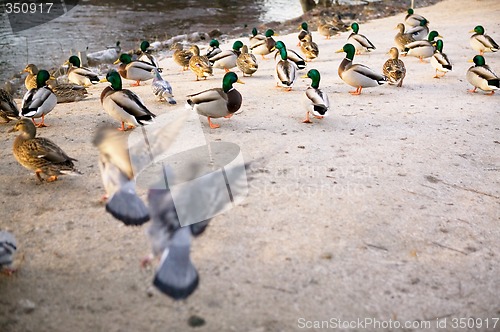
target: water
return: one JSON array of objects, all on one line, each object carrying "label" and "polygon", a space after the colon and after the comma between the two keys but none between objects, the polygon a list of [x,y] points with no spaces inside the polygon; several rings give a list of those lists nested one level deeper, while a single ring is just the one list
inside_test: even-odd
[{"label": "water", "polygon": [[64,15],[52,21],[15,34],[12,31],[6,14],[1,14],[0,25],[0,83],[18,73],[29,63],[36,63],[40,68],[60,66],[73,52],[88,49],[88,53],[100,50],[120,40],[123,50],[137,48],[141,40],[165,40],[175,35],[198,31],[207,32],[216,28],[229,34],[235,28],[248,26],[248,32],[254,26],[264,22],[286,20],[302,15],[302,10],[299,0],[217,0],[213,1],[193,0],[156,0],[152,1],[142,0],[109,0],[105,1],[95,0],[81,0],[78,5]]}]

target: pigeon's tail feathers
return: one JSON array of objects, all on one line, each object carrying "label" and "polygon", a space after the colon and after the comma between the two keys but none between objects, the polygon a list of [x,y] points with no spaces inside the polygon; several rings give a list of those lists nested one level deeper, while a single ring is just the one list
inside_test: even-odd
[{"label": "pigeon's tail feathers", "polygon": [[199,275],[190,258],[190,250],[191,232],[188,226],[180,229],[173,234],[169,248],[165,249],[161,259],[160,266],[155,275],[153,283],[155,287],[165,294],[176,300],[184,299],[190,296],[196,289],[199,283]]},{"label": "pigeon's tail feathers", "polygon": [[148,210],[143,201],[133,192],[125,190],[120,190],[113,195],[106,204],[106,211],[110,213],[112,216],[121,221],[126,225],[142,225],[150,219]]}]

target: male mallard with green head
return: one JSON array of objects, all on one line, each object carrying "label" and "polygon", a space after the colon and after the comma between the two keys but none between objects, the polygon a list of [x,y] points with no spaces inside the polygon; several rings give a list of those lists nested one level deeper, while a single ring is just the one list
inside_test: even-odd
[{"label": "male mallard with green head", "polygon": [[250,49],[251,53],[259,55],[263,56],[262,57],[262,59],[266,59],[264,55],[270,54],[273,49],[275,46],[275,41],[272,36],[274,35],[274,31],[272,29],[268,29],[265,33],[266,38],[255,43],[250,45]]},{"label": "male mallard with green head", "polygon": [[159,68],[159,64],[156,58],[151,54],[151,50],[149,49],[150,45],[150,43],[146,40],[145,40],[141,42],[139,51],[140,56],[138,60],[141,61],[148,63],[160,69],[159,70],[161,73],[161,69]]},{"label": "male mallard with green head", "polygon": [[100,80],[97,74],[92,71],[88,68],[84,67],[81,67],[81,62],[78,56],[72,55],[65,64],[69,65],[68,74],[68,80],[73,83],[79,85],[86,87],[90,86],[94,83],[98,83]]},{"label": "male mallard with green head", "polygon": [[470,67],[467,72],[466,77],[469,83],[473,85],[474,89],[468,91],[472,92],[476,92],[477,87],[478,88],[486,92],[490,91],[490,95],[494,95],[494,90],[498,90],[500,88],[499,77],[492,71],[488,65],[486,65],[484,57],[481,55],[477,55],[470,61],[474,62],[475,66]]},{"label": "male mallard with green head", "polygon": [[49,177],[45,180],[49,182],[55,181],[59,175],[67,174],[70,175],[77,175],[81,174],[75,167],[73,163],[76,159],[70,157],[58,146],[50,140],[45,138],[36,137],[36,128],[30,120],[26,119],[20,119],[16,124],[9,132],[13,132],[18,131],[22,133],[15,139],[13,146],[13,153],[17,161],[26,168],[34,171],[39,181],[44,181],[40,174],[43,173]]},{"label": "male mallard with green head", "polygon": [[277,82],[276,86],[280,86],[285,88],[285,91],[291,91],[294,83],[298,77],[297,73],[298,69],[295,63],[288,59],[288,53],[285,44],[279,49],[280,59],[276,62],[275,73],[276,82]]},{"label": "male mallard with green head", "polygon": [[220,127],[220,126],[211,122],[211,118],[218,118],[222,117],[229,118],[237,111],[240,109],[242,102],[242,96],[233,86],[234,83],[243,83],[234,72],[229,72],[224,75],[222,82],[222,88],[215,88],[207,90],[188,96],[187,103],[199,114],[207,117],[210,128],[214,129]]},{"label": "male mallard with green head", "polygon": [[157,68],[156,66],[150,63],[138,60],[133,61],[131,55],[124,53],[122,53],[119,58],[119,59],[114,62],[114,64],[120,64],[117,70],[121,77],[130,80],[136,81],[137,82],[130,85],[132,86],[139,86],[141,81],[146,81],[152,79],[153,77],[152,69]]},{"label": "male mallard with green head", "polygon": [[405,22],[408,26],[413,27],[419,26],[422,20],[426,20],[428,24],[429,23],[424,17],[418,14],[416,14],[412,8],[410,8],[407,10],[407,14],[405,18]]},{"label": "male mallard with green head", "polygon": [[[30,90],[24,95],[21,110],[21,115],[32,119],[33,123],[36,127],[47,127],[44,123],[44,117],[53,110],[57,103],[57,97],[51,89],[46,83],[51,77],[47,70],[40,70],[37,75],[37,87]],[[34,119],[41,117],[41,122],[37,124]]]},{"label": "male mallard with green head", "polygon": [[210,59],[214,56],[222,52],[221,48],[220,50],[220,45],[218,40],[216,39],[212,39],[209,44],[209,48],[208,48],[206,53],[205,56]]},{"label": "male mallard with green head", "polygon": [[306,90],[305,94],[306,118],[301,122],[306,123],[312,123],[310,119],[310,115],[311,115],[318,119],[322,119],[329,114],[326,113],[329,111],[329,102],[328,95],[319,88],[320,79],[320,75],[319,71],[315,69],[310,69],[305,77],[312,79],[311,84]]},{"label": "male mallard with green head", "polygon": [[[440,39],[436,41],[436,48],[435,52],[431,58],[430,62],[433,67],[436,71],[434,78],[439,78],[445,75],[446,73],[447,72],[452,70],[452,66],[451,62],[448,58],[448,56],[444,53],[443,52],[443,41]],[[443,74],[442,76],[438,76],[438,71],[442,72]]]},{"label": "male mallard with green head", "polygon": [[375,49],[375,47],[366,36],[363,35],[358,33],[359,31],[359,24],[355,22],[353,22],[349,28],[348,26],[348,30],[351,29],[353,31],[348,38],[347,42],[353,45],[356,49],[356,54],[360,54],[363,52],[370,52],[370,51]]},{"label": "male mallard with green head", "polygon": [[302,22],[299,28],[301,30],[298,35],[299,42],[298,42],[297,46],[301,46],[300,45],[302,41],[305,37],[307,35],[311,36],[311,40],[312,40],[312,36],[310,31],[309,31],[307,22]]},{"label": "male mallard with green head", "polygon": [[218,68],[223,69],[227,72],[232,68],[236,67],[238,57],[241,53],[240,49],[243,45],[242,41],[236,40],[233,44],[232,50],[225,50],[216,55],[212,56],[209,60],[213,68]]},{"label": "male mallard with green head", "polygon": [[496,52],[500,49],[498,45],[489,35],[485,34],[485,30],[483,26],[479,25],[469,32],[474,33],[470,38],[470,44],[473,49],[477,51],[482,55],[486,52]]},{"label": "male mallard with green head", "polygon": [[[287,58],[295,63],[295,64],[299,70],[303,69],[307,66],[305,59],[296,52],[294,50],[286,48],[287,54]],[[281,41],[277,41],[275,45],[276,49],[280,50],[281,48],[285,48],[285,44]],[[275,61],[279,61],[280,53],[279,51],[278,52],[275,53]]]},{"label": "male mallard with green head", "polygon": [[435,49],[435,43],[434,39],[437,37],[442,38],[437,31],[430,31],[429,35],[427,40],[415,41],[405,45],[404,54],[411,56],[418,57],[421,63],[425,61],[423,59],[432,57],[434,53]]},{"label": "male mallard with green head", "polygon": [[353,60],[355,53],[355,47],[351,44],[345,44],[342,49],[336,51],[336,53],[345,52],[346,56],[339,66],[338,71],[339,76],[346,84],[356,87],[356,91],[349,91],[353,95],[360,95],[363,88],[379,86],[386,83],[386,78],[382,75],[374,72],[373,70],[366,66],[361,64],[353,64]]},{"label": "male mallard with green head", "polygon": [[[144,125],[144,122],[152,121],[155,115],[147,109],[140,97],[128,89],[122,89],[122,80],[117,71],[112,70],[108,72],[105,81],[111,83],[111,86],[106,87],[102,92],[100,98],[102,106],[107,113],[117,120],[121,122],[121,127],[117,128],[122,131],[134,128],[135,126]],[[125,123],[128,123],[128,128],[125,128]]]}]

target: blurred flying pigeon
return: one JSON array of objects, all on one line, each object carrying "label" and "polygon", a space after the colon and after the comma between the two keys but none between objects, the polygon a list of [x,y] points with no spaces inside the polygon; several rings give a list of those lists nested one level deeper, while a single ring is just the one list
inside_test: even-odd
[{"label": "blurred flying pigeon", "polygon": [[141,225],[149,220],[148,209],[136,193],[135,186],[135,177],[149,165],[153,162],[154,157],[163,154],[174,140],[187,117],[187,113],[181,115],[175,121],[146,132],[142,127],[144,136],[133,142],[129,138],[130,133],[124,133],[108,128],[102,128],[97,131],[92,143],[99,149],[100,154],[99,165],[107,199],[106,211],[127,225]]},{"label": "blurred flying pigeon", "polygon": [[153,91],[154,95],[158,97],[160,101],[165,101],[168,99],[169,104],[176,104],[176,102],[173,97],[171,85],[161,77],[159,70],[155,67],[152,71],[152,72],[154,76],[153,81],[151,86]]},{"label": "blurred flying pigeon", "polygon": [[8,269],[13,262],[13,256],[17,249],[17,245],[16,241],[14,237],[11,233],[4,231],[0,231],[0,270],[4,267]]},{"label": "blurred flying pigeon", "polygon": [[[193,176],[197,181],[184,182],[180,190],[160,189],[150,189],[148,193],[148,201],[151,224],[148,231],[152,247],[152,253],[154,257],[162,256],[153,283],[160,291],[176,300],[184,299],[191,295],[197,287],[199,282],[198,273],[190,258],[190,248],[192,238],[202,234],[208,225],[210,218],[182,227],[179,216],[181,211],[185,215],[190,213],[194,216],[213,216],[221,212],[229,205],[246,189],[246,167],[233,167],[226,172],[232,180],[230,190],[229,185],[219,186],[221,173],[216,171],[200,177]],[[227,199],[228,191],[232,192],[231,200]],[[204,200],[207,204],[202,205],[195,203]]]}]

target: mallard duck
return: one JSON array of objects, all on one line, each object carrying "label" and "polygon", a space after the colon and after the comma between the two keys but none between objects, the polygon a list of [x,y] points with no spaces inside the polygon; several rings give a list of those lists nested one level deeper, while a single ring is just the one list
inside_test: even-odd
[{"label": "mallard duck", "polygon": [[285,87],[287,91],[291,91],[294,84],[298,76],[297,72],[298,69],[294,62],[288,59],[286,46],[284,45],[278,50],[280,55],[280,59],[276,63],[275,71],[275,75],[277,86]]},{"label": "mallard duck", "polygon": [[312,40],[312,36],[310,31],[308,30],[308,26],[307,22],[302,22],[299,28],[301,30],[298,35],[299,42],[298,42],[297,46],[301,46],[300,45],[302,41],[305,37],[307,35],[311,36],[311,40]]},{"label": "mallard duck", "polygon": [[356,91],[350,91],[351,94],[356,95],[361,94],[362,88],[373,87],[386,83],[386,79],[383,75],[376,73],[368,67],[360,64],[352,64],[355,53],[355,47],[351,44],[345,44],[342,49],[336,51],[336,53],[345,52],[346,56],[341,63],[338,69],[338,74],[343,81],[349,85],[356,87]]},{"label": "mallard duck", "polygon": [[123,78],[136,81],[136,83],[130,85],[133,86],[139,86],[141,81],[147,81],[153,78],[152,69],[158,68],[150,63],[138,60],[133,61],[130,55],[125,53],[122,53],[119,58],[119,59],[114,62],[114,64],[119,64],[117,71]]},{"label": "mallard duck", "polygon": [[468,91],[472,92],[476,92],[477,87],[478,88],[484,91],[491,91],[489,95],[494,95],[494,90],[500,89],[499,77],[492,71],[488,65],[486,65],[484,57],[481,55],[477,55],[470,61],[474,62],[475,66],[470,67],[467,72],[466,77],[469,83],[473,85],[474,89]]},{"label": "mallard duck", "polygon": [[215,88],[207,90],[188,96],[187,103],[199,114],[207,117],[210,128],[214,129],[220,127],[220,126],[211,122],[211,118],[218,118],[222,117],[229,118],[237,111],[240,109],[242,101],[242,96],[233,86],[234,83],[243,83],[234,72],[229,72],[224,75],[222,82],[222,88]]},{"label": "mallard duck", "polygon": [[383,73],[386,78],[388,83],[392,85],[396,85],[401,88],[406,73],[406,69],[403,61],[399,59],[399,52],[396,47],[392,47],[389,52],[391,58],[386,61],[383,66]]},{"label": "mallard duck", "polygon": [[154,95],[158,97],[160,101],[165,101],[168,99],[169,104],[176,104],[176,102],[173,97],[172,88],[170,84],[161,77],[160,73],[158,68],[156,68],[152,70],[154,75],[153,81],[151,86],[153,91]]},{"label": "mallard duck", "polygon": [[152,65],[157,68],[159,68],[159,69],[161,73],[161,69],[157,60],[151,53],[151,52],[150,48],[149,50],[150,44],[147,40],[141,41],[139,53],[140,55],[138,59],[140,61],[142,61]]},{"label": "mallard duck", "polygon": [[256,72],[258,68],[258,64],[255,56],[252,54],[248,52],[248,48],[245,44],[241,50],[241,54],[238,56],[237,63],[238,68],[242,71],[244,77],[246,75],[252,76],[252,74]]},{"label": "mallard duck", "polygon": [[348,26],[348,29],[352,29],[353,33],[352,32],[348,38],[347,42],[355,46],[356,50],[356,54],[361,54],[361,52],[369,52],[374,49],[375,49],[375,46],[369,41],[367,37],[358,33],[359,31],[359,24],[355,22],[353,22],[349,28]]},{"label": "mallard duck", "polygon": [[200,56],[200,51],[198,45],[192,45],[190,48],[190,52],[193,54],[189,61],[189,69],[195,73],[197,82],[201,78],[205,79],[209,76],[213,76],[213,71],[212,66],[209,60],[206,56]]},{"label": "mallard duck", "polygon": [[252,36],[249,37],[249,46],[251,50],[253,46],[258,43],[265,40],[266,38],[266,36],[261,34],[258,34],[258,32],[257,28],[254,27],[252,30]]},{"label": "mallard duck", "polygon": [[93,66],[105,63],[112,63],[120,56],[121,50],[120,42],[118,40],[114,46],[108,46],[106,49],[99,51],[87,54],[87,58],[89,65]]},{"label": "mallard duck", "polygon": [[426,19],[423,19],[420,24],[419,26],[413,27],[407,30],[406,33],[410,35],[411,35],[414,40],[425,40],[429,33],[428,23]]},{"label": "mallard duck", "polygon": [[[49,79],[55,79],[45,70],[40,70],[37,75],[37,87],[30,90],[24,95],[21,110],[21,115],[32,119],[33,123],[36,127],[47,127],[44,123],[44,117],[53,110],[57,103],[57,97],[46,83]],[[34,119],[41,117],[41,122],[37,124]]]},{"label": "mallard duck", "polygon": [[431,31],[428,36],[428,40],[415,41],[405,45],[404,53],[409,56],[413,56],[419,58],[421,62],[425,62],[422,59],[431,57],[434,53],[435,49],[435,43],[434,38],[438,37],[442,38],[437,31]]},{"label": "mallard duck", "polygon": [[412,42],[416,41],[411,34],[405,33],[405,27],[403,23],[399,23],[396,28],[396,29],[400,30],[399,31],[394,38],[395,43],[399,50],[400,51],[404,51],[406,45]]},{"label": "mallard duck", "polygon": [[500,49],[498,45],[489,35],[485,34],[484,26],[478,25],[469,33],[474,33],[470,38],[470,44],[473,49],[477,51],[482,55],[486,52],[496,52]]},{"label": "mallard duck", "polygon": [[[452,65],[446,54],[443,53],[443,42],[440,38],[436,42],[436,49],[433,55],[430,60],[431,64],[436,71],[434,78],[439,78],[445,75],[448,71],[452,70]],[[443,75],[441,76],[438,75],[438,71],[443,72]]]},{"label": "mallard duck", "polygon": [[275,45],[275,41],[272,36],[274,35],[274,31],[272,29],[268,29],[265,33],[266,38],[255,43],[250,45],[250,49],[251,53],[259,55],[263,56],[262,57],[262,59],[266,59],[264,55],[270,54]]},{"label": "mallard duck", "polygon": [[182,44],[176,43],[172,45],[171,49],[175,50],[174,51],[173,56],[172,55],[174,62],[175,62],[182,67],[182,71],[188,70],[189,66],[189,61],[191,58],[193,54],[190,50],[183,50]]},{"label": "mallard duck", "polygon": [[319,49],[318,45],[314,42],[313,43],[312,38],[310,35],[306,35],[302,41],[301,44],[301,50],[305,56],[307,61],[311,61],[319,56]]},{"label": "mallard duck", "polygon": [[331,24],[327,23],[326,23],[323,21],[318,27],[318,31],[321,35],[325,36],[325,39],[330,39],[332,35],[336,34],[338,30],[338,28]]},{"label": "mallard duck", "polygon": [[89,69],[85,67],[81,67],[81,62],[78,56],[71,56],[65,63],[65,65],[69,65],[68,74],[68,80],[73,83],[79,85],[86,87],[90,86],[94,83],[98,83],[100,80],[97,74],[93,72]]},{"label": "mallard duck", "polygon": [[[140,97],[131,91],[126,89],[122,89],[122,80],[117,71],[112,70],[108,72],[105,81],[111,83],[111,86],[106,87],[102,92],[100,97],[101,103],[105,111],[115,119],[121,122],[121,126],[119,130],[123,131],[134,128],[135,126],[144,125],[144,122],[152,121],[155,115],[147,109]],[[128,128],[125,128],[125,123],[128,123]]]},{"label": "mallard duck", "polygon": [[214,56],[222,52],[222,51],[219,46],[220,46],[219,41],[215,39],[212,39],[209,44],[209,47],[205,55],[206,57],[210,59]]},{"label": "mallard duck", "polygon": [[310,69],[305,77],[311,78],[312,81],[310,86],[306,89],[305,94],[306,118],[301,122],[306,123],[312,123],[310,120],[310,115],[312,115],[316,118],[321,119],[329,114],[326,113],[329,111],[329,100],[327,94],[322,91],[319,87],[320,79],[320,73],[315,69]]},{"label": "mallard duck", "polygon": [[[287,58],[291,61],[293,61],[299,70],[303,69],[307,66],[305,59],[296,52],[293,50],[286,48],[287,54]],[[285,45],[282,41],[277,41],[275,47],[278,50],[286,46]],[[275,53],[275,61],[279,61],[280,59],[280,53],[279,51]]]},{"label": "mallard duck", "polygon": [[424,17],[418,14],[415,14],[413,9],[411,8],[410,7],[407,11],[407,14],[405,18],[405,22],[407,26],[414,27],[419,26],[422,20],[426,20],[429,23]]},{"label": "mallard duck", "polygon": [[38,73],[38,69],[36,65],[32,64],[28,64],[23,70],[23,72],[27,72],[28,74],[26,78],[25,79],[25,86],[28,91],[32,89],[37,87],[37,80],[36,78]]},{"label": "mallard duck", "polygon": [[0,89],[0,118],[2,118],[5,122],[9,122],[14,119],[19,119],[19,111],[16,103],[13,99],[12,95],[7,91],[3,89]]},{"label": "mallard duck", "polygon": [[58,83],[57,80],[52,80],[48,82],[48,86],[52,89],[57,98],[57,103],[66,103],[79,101],[87,97],[88,92],[85,87],[71,83]]},{"label": "mallard duck", "polygon": [[244,44],[238,40],[233,43],[232,50],[225,50],[216,55],[212,56],[209,60],[213,68],[218,68],[223,69],[227,72],[232,68],[236,67],[238,57],[241,53],[240,49]]},{"label": "mallard duck", "polygon": [[57,177],[64,174],[75,175],[81,174],[75,167],[73,163],[76,159],[69,157],[63,150],[50,140],[45,138],[36,137],[36,128],[32,122],[28,119],[20,119],[16,124],[9,132],[21,131],[21,133],[15,140],[13,146],[13,153],[17,161],[26,168],[34,171],[39,181],[44,181],[40,173],[50,176],[45,181],[50,182],[57,180]]}]

